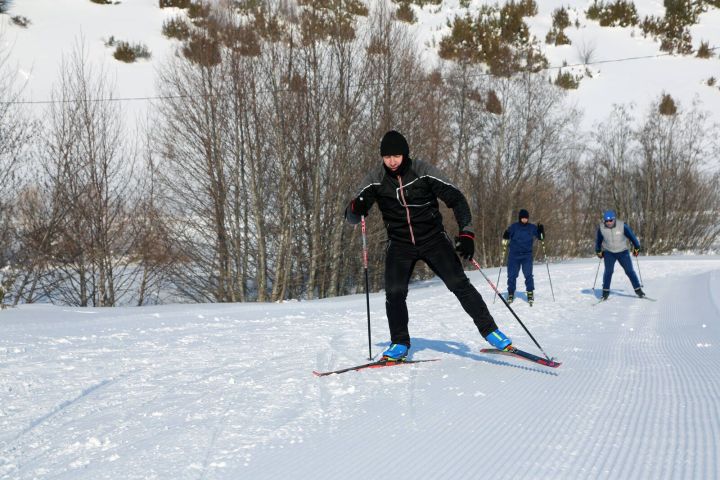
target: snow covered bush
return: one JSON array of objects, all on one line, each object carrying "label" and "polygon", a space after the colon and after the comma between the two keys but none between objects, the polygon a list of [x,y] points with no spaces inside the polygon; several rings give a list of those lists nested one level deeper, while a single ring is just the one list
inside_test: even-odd
[{"label": "snow covered bush", "polygon": [[658,110],[661,115],[669,116],[677,114],[677,107],[674,100],[671,95],[667,94],[663,94],[661,100],[659,104]]},{"label": "snow covered bush", "polygon": [[708,59],[712,57],[712,50],[710,49],[709,42],[705,41],[702,41],[697,51],[696,56],[699,58]]},{"label": "snow covered bush", "polygon": [[402,3],[398,8],[395,13],[396,18],[399,20],[409,24],[413,24],[416,23],[417,19],[412,9],[408,3]]},{"label": "snow covered bush", "polygon": [[662,50],[670,53],[689,54],[693,52],[692,39],[689,27],[697,23],[699,15],[704,12],[706,7],[703,3],[690,0],[665,0],[666,11],[664,17],[647,16],[640,25],[645,36],[650,35],[660,41]]},{"label": "snow covered bush", "polygon": [[636,8],[632,1],[618,0],[612,3],[606,3],[601,0],[595,0],[586,12],[587,18],[598,21],[600,25],[606,27],[619,26],[624,27],[638,25],[639,19]]},{"label": "snow covered bush", "polygon": [[191,1],[189,0],[159,0],[159,8],[170,8],[172,7],[184,9],[189,8]]},{"label": "snow covered bush", "polygon": [[569,16],[567,10],[563,7],[562,7],[555,10],[552,15],[553,19],[553,26],[546,36],[546,43],[557,45],[568,45],[572,43],[564,32],[564,29],[570,26]]},{"label": "snow covered bush", "polygon": [[182,17],[175,17],[164,21],[162,28],[162,34],[169,38],[174,38],[180,40],[187,40],[190,36],[190,26],[186,20]]},{"label": "snow covered bush", "polygon": [[577,89],[579,86],[581,77],[573,74],[569,72],[564,72],[560,70],[557,76],[554,81],[555,85],[566,90]]},{"label": "snow covered bush", "polygon": [[27,28],[30,23],[31,23],[29,19],[27,17],[17,15],[19,16],[15,16],[11,17],[11,19],[14,24],[23,28]]},{"label": "snow covered bush", "polygon": [[536,15],[537,7],[534,1],[525,1],[519,3],[509,2],[501,7],[497,6],[482,6],[475,17],[468,14],[462,17],[457,17],[450,23],[451,33],[441,39],[438,53],[441,58],[458,62],[475,64],[486,63],[493,74],[507,76],[522,70],[538,71],[547,65],[547,60],[540,51],[537,40],[532,37],[523,17]]},{"label": "snow covered bush", "polygon": [[119,41],[117,44],[116,49],[113,55],[117,60],[127,63],[132,63],[141,58],[150,59],[151,54],[148,48],[143,44],[139,43],[133,44],[123,41]]}]

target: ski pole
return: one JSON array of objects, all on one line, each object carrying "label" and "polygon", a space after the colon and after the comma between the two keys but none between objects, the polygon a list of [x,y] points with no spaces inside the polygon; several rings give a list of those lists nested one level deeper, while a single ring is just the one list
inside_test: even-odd
[{"label": "ski pole", "polygon": [[[501,265],[498,274],[498,278],[496,284],[496,285],[500,285],[499,284],[502,268],[504,263],[506,252],[507,251],[504,245],[503,246],[503,250],[501,260]],[[496,300],[497,292],[495,292],[494,295],[493,300],[493,304],[494,304]]]},{"label": "ski pole", "polygon": [[541,243],[542,247],[548,274],[551,291],[553,297],[553,301],[555,301],[554,292],[553,288],[549,269],[549,265],[548,261],[545,247],[544,240],[541,240]]},{"label": "ski pole", "polygon": [[483,271],[481,267],[477,261],[473,258],[471,258],[470,261],[477,269],[482,275],[505,305],[520,324],[536,345],[545,356],[548,361],[552,361],[552,360],[540,345],[521,320],[507,302],[498,291],[496,286],[492,282]]},{"label": "ski pole", "polygon": [[367,314],[368,340],[369,360],[373,360],[371,342],[371,328],[370,311],[369,288],[368,259],[368,253],[366,233],[366,226],[365,217],[361,215],[361,228],[362,236],[363,256],[363,260],[365,279],[366,306]]},{"label": "ski pole", "polygon": [[595,278],[592,289],[593,290],[593,294],[595,294],[595,288],[599,271],[600,265],[602,262],[602,258],[600,258],[598,264],[596,272]]},{"label": "ski pole", "polygon": [[636,263],[638,270],[638,274],[641,286],[644,286],[642,279],[642,277],[639,264],[639,255],[634,257],[636,258]]}]

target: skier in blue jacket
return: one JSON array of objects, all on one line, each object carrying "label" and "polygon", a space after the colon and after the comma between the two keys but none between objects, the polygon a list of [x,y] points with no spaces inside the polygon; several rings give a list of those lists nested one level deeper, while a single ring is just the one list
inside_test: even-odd
[{"label": "skier in blue jacket", "polygon": [[633,267],[628,249],[627,240],[631,242],[633,246],[632,254],[638,256],[641,244],[628,224],[616,219],[616,213],[612,210],[606,210],[603,215],[603,223],[598,226],[596,237],[595,250],[598,257],[604,259],[604,268],[602,298],[604,301],[609,297],[611,279],[613,274],[615,261],[618,261],[630,280],[636,294],[641,298],[645,296]]},{"label": "skier in blue jacket", "polygon": [[516,286],[516,281],[521,268],[524,276],[528,302],[532,305],[534,298],[533,257],[533,243],[534,239],[544,240],[544,228],[542,224],[535,225],[529,222],[529,211],[521,209],[518,215],[518,222],[511,224],[503,235],[503,247],[505,248],[509,245],[509,252],[507,266],[507,273],[508,303],[513,303]]}]

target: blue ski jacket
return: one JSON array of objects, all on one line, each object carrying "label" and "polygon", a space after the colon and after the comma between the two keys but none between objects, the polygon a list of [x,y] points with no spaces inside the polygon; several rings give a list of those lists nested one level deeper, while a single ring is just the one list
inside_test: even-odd
[{"label": "blue ski jacket", "polygon": [[520,222],[514,222],[506,231],[510,238],[509,249],[509,255],[517,256],[518,255],[532,254],[533,245],[533,241],[535,238],[540,239],[540,237],[537,226],[531,223],[523,224]]}]

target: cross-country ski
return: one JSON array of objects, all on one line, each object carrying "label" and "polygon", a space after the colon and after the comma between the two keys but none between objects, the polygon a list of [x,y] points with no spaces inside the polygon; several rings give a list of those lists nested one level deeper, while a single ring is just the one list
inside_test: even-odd
[{"label": "cross-country ski", "polygon": [[398,361],[390,361],[383,359],[354,366],[347,367],[331,371],[320,372],[316,371],[311,372],[315,375],[319,377],[343,373],[368,369],[374,369],[386,367],[399,366],[404,365],[438,361],[439,359],[406,360]]}]

